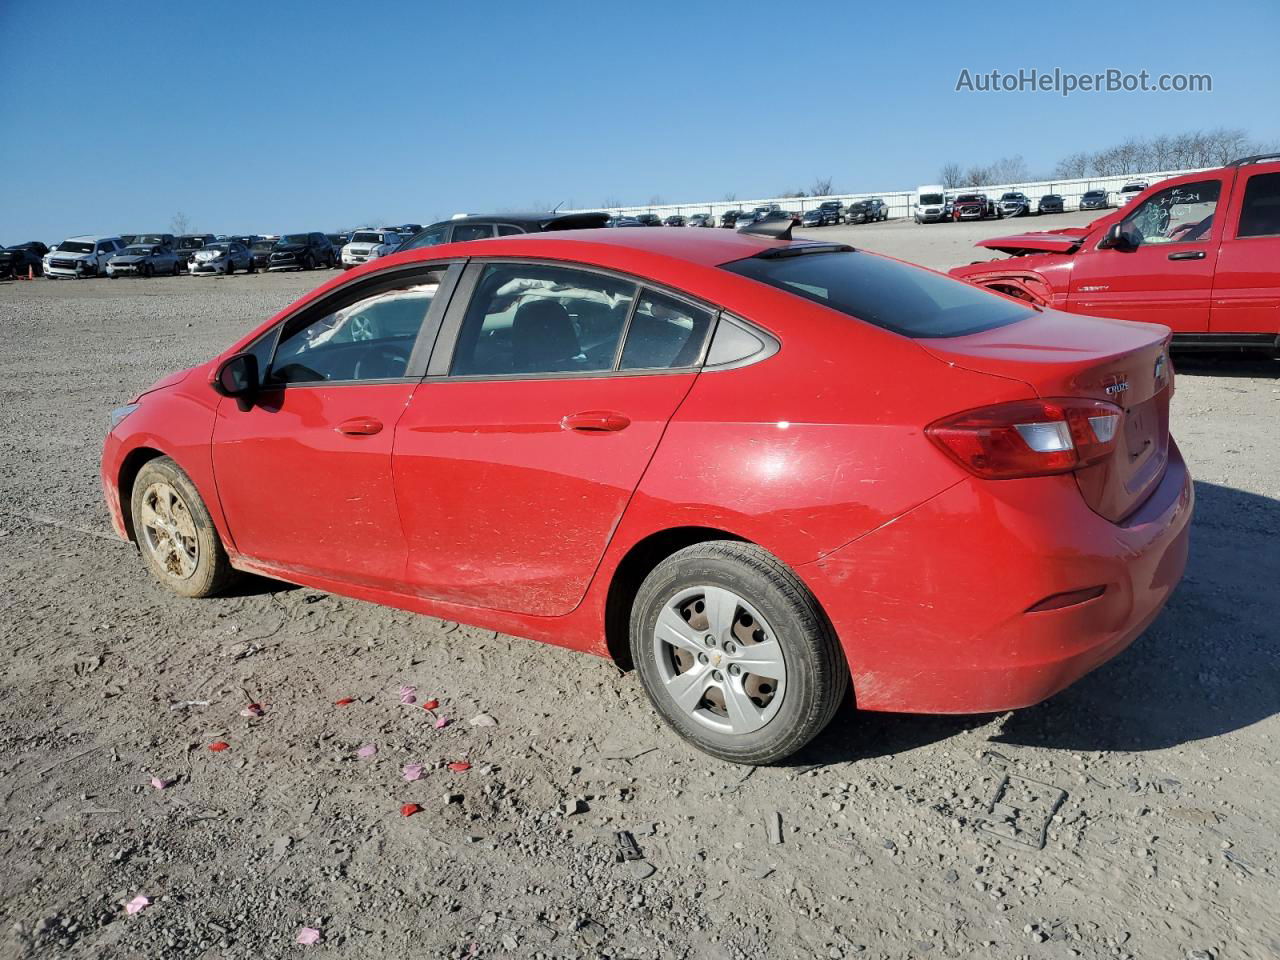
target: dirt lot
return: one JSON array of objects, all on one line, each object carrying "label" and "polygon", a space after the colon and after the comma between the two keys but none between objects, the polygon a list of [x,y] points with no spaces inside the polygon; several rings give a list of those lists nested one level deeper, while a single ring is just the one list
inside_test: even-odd
[{"label": "dirt lot", "polygon": [[[602,660],[263,580],[221,600],[181,601],[152,583],[132,549],[110,537],[95,476],[107,411],[164,373],[203,359],[327,274],[286,277],[17,283],[0,286],[0,648],[4,680],[0,701],[0,957],[430,957],[791,958],[1008,957],[1259,958],[1280,956],[1280,718],[1280,555],[1279,364],[1224,359],[1180,364],[1174,428],[1198,482],[1194,542],[1189,574],[1164,614],[1127,653],[1046,704],[1013,714],[958,719],[846,714],[789,766],[751,770],[715,762],[685,747],[657,723],[635,680]],[[1006,224],[927,226],[892,224],[816,231],[939,267],[969,260],[974,236],[1010,230]],[[644,859],[619,862],[617,830],[631,831]],[[420,703],[430,697],[450,724],[438,730]],[[319,931],[318,945],[296,945],[304,927]],[[151,904],[131,915],[123,906],[140,894]],[[423,764],[421,779],[406,782],[403,765]],[[262,717],[241,714],[251,700],[263,704]],[[997,821],[1017,808],[1015,833]]]}]

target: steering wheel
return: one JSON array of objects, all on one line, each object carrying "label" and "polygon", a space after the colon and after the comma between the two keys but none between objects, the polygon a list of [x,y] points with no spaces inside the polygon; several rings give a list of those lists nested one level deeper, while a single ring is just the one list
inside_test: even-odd
[{"label": "steering wheel", "polygon": [[408,364],[408,352],[392,346],[380,346],[364,352],[357,360],[353,372],[353,379],[385,379],[403,376]]}]

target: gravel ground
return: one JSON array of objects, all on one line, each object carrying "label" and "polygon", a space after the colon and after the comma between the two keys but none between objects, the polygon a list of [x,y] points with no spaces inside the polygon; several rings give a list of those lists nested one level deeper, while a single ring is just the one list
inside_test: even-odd
[{"label": "gravel ground", "polygon": [[[1280,466],[1276,450],[1280,364],[1225,359],[1180,363],[1174,427],[1198,483],[1191,568],[1165,613],[1127,653],[1045,704],[1009,715],[951,718],[846,714],[788,766],[752,769],[723,765],[687,748],[657,723],[634,678],[595,658],[260,579],[219,600],[182,601],[153,584],[132,549],[110,537],[95,476],[106,412],[165,372],[201,360],[327,275],[0,284],[0,407],[6,415],[0,437],[0,826],[0,957],[275,957],[306,953],[349,957],[872,958],[926,957],[1259,958],[1280,956],[1279,719]],[[976,235],[1009,232],[1010,224],[923,226],[894,223],[814,232],[942,267],[967,260]],[[626,830],[642,859],[620,859],[617,832]],[[318,930],[318,945],[296,945],[303,928]],[[141,894],[151,903],[132,915],[124,906]],[[405,764],[422,764],[420,779],[404,779]]]}]

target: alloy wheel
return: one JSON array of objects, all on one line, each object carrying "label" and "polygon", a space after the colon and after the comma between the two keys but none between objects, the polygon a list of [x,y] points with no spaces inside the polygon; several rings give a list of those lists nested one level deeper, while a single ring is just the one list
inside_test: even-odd
[{"label": "alloy wheel", "polygon": [[175,487],[168,483],[159,481],[148,486],[143,495],[140,522],[145,546],[156,562],[157,566],[168,575],[177,579],[187,579],[195,572],[199,561],[199,544],[195,524],[188,506]]}]

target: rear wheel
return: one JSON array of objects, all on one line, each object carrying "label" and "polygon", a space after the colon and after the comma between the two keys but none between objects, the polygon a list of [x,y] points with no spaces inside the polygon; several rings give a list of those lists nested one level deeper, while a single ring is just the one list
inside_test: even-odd
[{"label": "rear wheel", "polygon": [[136,476],[131,497],[132,518],[136,539],[144,562],[158,580],[176,594],[189,597],[208,597],[225,589],[236,577],[210,516],[193,483],[171,458],[163,457],[146,463]]},{"label": "rear wheel", "polygon": [[815,600],[791,570],[758,546],[730,541],[712,541],[683,549],[660,563],[644,581],[633,604],[630,626],[632,655],[648,697],[667,723],[699,749],[727,761],[754,764],[775,763],[800,749],[828,724],[848,689],[848,671],[838,641]]}]

